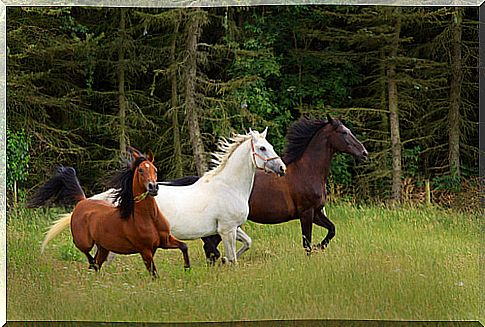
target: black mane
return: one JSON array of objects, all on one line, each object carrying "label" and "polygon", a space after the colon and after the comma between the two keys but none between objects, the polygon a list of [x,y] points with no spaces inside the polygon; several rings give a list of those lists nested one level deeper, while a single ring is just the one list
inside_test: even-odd
[{"label": "black mane", "polygon": [[115,189],[115,196],[114,201],[118,203],[118,207],[121,213],[121,218],[126,219],[133,213],[134,207],[133,182],[134,172],[143,161],[147,160],[145,157],[141,156],[135,160],[133,164],[128,164],[122,170],[115,174],[107,184],[108,187]]},{"label": "black mane", "polygon": [[160,182],[158,183],[159,185],[172,186],[186,186],[194,184],[196,182],[201,178],[197,176],[185,176],[187,177],[177,178],[179,179],[174,179],[167,181]]},{"label": "black mane", "polygon": [[295,161],[300,158],[303,154],[306,148],[313,137],[321,128],[328,124],[328,121],[313,119],[301,118],[301,119],[293,123],[290,127],[286,135],[286,139],[287,143],[284,151],[283,160],[287,165]]}]

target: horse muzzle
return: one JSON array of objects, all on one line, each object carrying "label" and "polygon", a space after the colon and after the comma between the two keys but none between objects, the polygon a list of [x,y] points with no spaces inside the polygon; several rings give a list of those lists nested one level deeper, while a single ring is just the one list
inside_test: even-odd
[{"label": "horse muzzle", "polygon": [[280,158],[277,158],[277,161],[271,162],[265,164],[264,169],[265,173],[273,173],[280,177],[285,175],[286,173],[286,165],[282,162]]},{"label": "horse muzzle", "polygon": [[281,165],[279,169],[279,172],[276,174],[281,177],[286,175],[286,166],[282,165]]},{"label": "horse muzzle", "polygon": [[369,155],[367,151],[367,150],[364,149],[362,153],[361,154],[357,156],[357,160],[360,162],[364,162],[368,160],[368,155]]},{"label": "horse muzzle", "polygon": [[155,182],[155,183],[150,182],[148,185],[148,193],[152,196],[157,196],[158,193],[159,187],[158,183]]}]

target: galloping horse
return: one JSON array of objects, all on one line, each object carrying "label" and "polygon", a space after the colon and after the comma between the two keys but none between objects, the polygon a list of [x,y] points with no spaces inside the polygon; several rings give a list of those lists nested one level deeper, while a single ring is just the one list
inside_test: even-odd
[{"label": "galloping horse", "polygon": [[[89,262],[89,267],[98,271],[106,259],[110,251],[121,254],[129,254],[140,253],[148,270],[154,277],[158,277],[153,258],[157,248],[179,248],[183,254],[186,269],[190,267],[187,245],[171,235],[169,223],[158,207],[154,199],[158,192],[157,175],[157,170],[153,164],[153,156],[150,151],[146,157],[141,155],[137,150],[132,149],[134,159],[129,166],[114,177],[113,183],[118,186],[115,197],[120,207],[115,207],[112,202],[100,200],[87,199],[78,181],[74,168],[70,167],[61,167],[57,169],[57,174],[38,190],[29,203],[29,207],[37,207],[43,205],[52,197],[56,197],[60,194],[70,197],[78,202],[72,213],[65,215],[53,224],[46,236],[42,245],[42,252],[48,243],[65,228],[70,225],[74,243],[79,250],[85,254]],[[95,244],[98,249],[94,258],[89,253]]]},{"label": "galloping horse", "polygon": [[[249,211],[249,199],[253,186],[253,182],[256,169],[266,172],[272,172],[279,175],[284,175],[286,167],[280,157],[276,155],[271,144],[266,139],[267,129],[262,133],[251,131],[245,135],[235,135],[230,141],[222,140],[219,145],[219,152],[215,154],[214,162],[216,166],[205,174],[196,182],[188,186],[170,186],[160,185],[156,200],[160,209],[166,216],[170,224],[173,235],[182,240],[196,239],[218,233],[221,237],[225,250],[227,261],[236,263],[236,234],[240,238],[244,238],[248,243],[252,240],[239,227],[246,221]],[[115,189],[111,189],[91,198],[115,201]]]},{"label": "galloping horse", "polygon": [[[324,207],[326,200],[326,184],[332,158],[335,153],[340,152],[348,153],[362,160],[367,159],[368,153],[364,146],[358,141],[348,128],[343,125],[340,120],[328,116],[328,120],[311,120],[304,118],[292,124],[286,136],[287,142],[283,160],[287,165],[287,172],[284,177],[278,178],[262,173],[256,172],[255,181],[249,204],[250,210],[248,219],[261,224],[274,224],[281,223],[296,219],[300,219],[302,231],[303,246],[309,254],[312,249],[311,243],[312,237],[312,222],[327,229],[328,233],[319,245],[323,250],[335,235],[335,226],[326,216]],[[220,256],[217,246],[221,239],[219,235],[202,238],[207,259],[213,262]],[[187,185],[195,182],[198,178],[189,176],[181,179],[172,181],[171,185]]]}]

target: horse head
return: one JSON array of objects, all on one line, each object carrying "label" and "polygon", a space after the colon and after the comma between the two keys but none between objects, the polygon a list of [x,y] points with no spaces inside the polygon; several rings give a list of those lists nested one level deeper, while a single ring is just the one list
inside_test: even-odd
[{"label": "horse head", "polygon": [[152,196],[156,196],[158,193],[157,172],[157,168],[153,165],[154,157],[152,151],[150,150],[145,158],[139,151],[132,151],[131,153],[134,159],[132,163],[132,168],[134,172],[133,183],[134,187],[137,184],[143,187],[147,193]]},{"label": "horse head", "polygon": [[272,145],[266,140],[267,131],[268,127],[261,133],[254,131],[250,129],[251,141],[251,149],[252,153],[253,163],[257,169],[265,170],[263,171],[268,172],[272,172],[280,176],[285,175],[286,171],[286,166],[282,159],[278,156],[274,150]]},{"label": "horse head", "polygon": [[356,157],[360,161],[365,161],[368,157],[368,152],[363,145],[342,122],[338,119],[334,119],[328,115],[328,122],[331,127],[329,135],[328,133],[328,138],[331,144],[337,151],[342,152],[348,153]]}]

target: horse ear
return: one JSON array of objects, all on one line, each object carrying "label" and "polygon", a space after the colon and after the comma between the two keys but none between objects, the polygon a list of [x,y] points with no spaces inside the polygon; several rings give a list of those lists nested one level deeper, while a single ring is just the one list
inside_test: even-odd
[{"label": "horse ear", "polygon": [[327,119],[329,123],[333,123],[333,120],[330,114],[327,114]]},{"label": "horse ear", "polygon": [[126,147],[126,151],[132,156],[133,156],[134,159],[136,159],[141,156],[142,156],[141,152],[138,150],[129,145]]},{"label": "horse ear", "polygon": [[152,151],[150,149],[147,155],[147,160],[151,162],[154,162],[154,156]]},{"label": "horse ear", "polygon": [[265,129],[261,134],[262,137],[265,138],[266,138],[267,134],[268,127],[265,128]]}]

